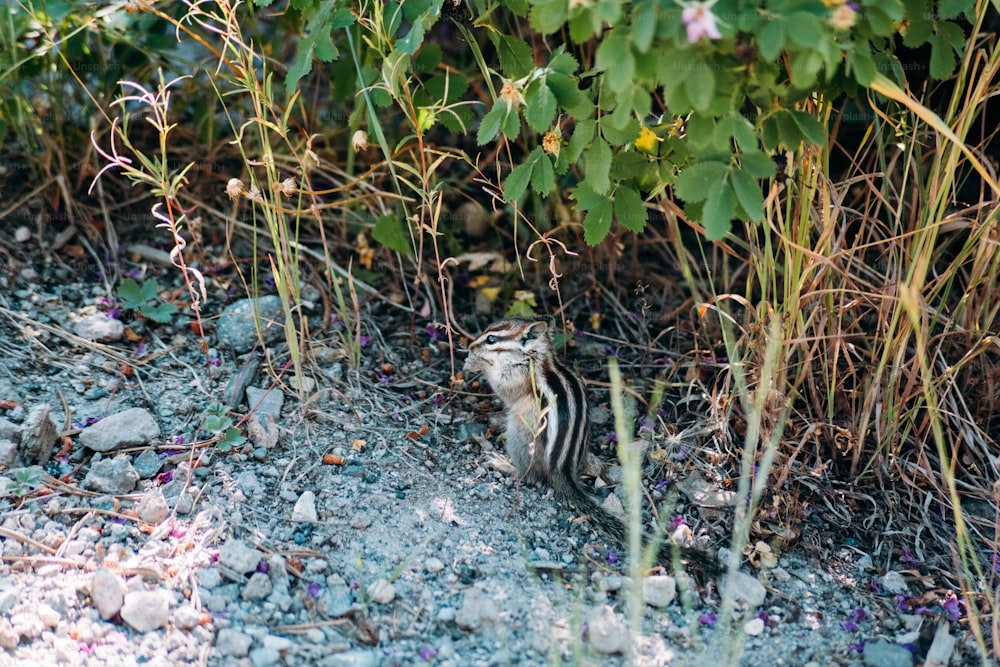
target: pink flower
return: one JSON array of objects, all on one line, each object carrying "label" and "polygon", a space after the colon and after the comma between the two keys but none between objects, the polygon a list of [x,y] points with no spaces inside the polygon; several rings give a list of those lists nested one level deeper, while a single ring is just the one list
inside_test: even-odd
[{"label": "pink flower", "polygon": [[715,4],[713,0],[709,2],[690,2],[683,5],[682,21],[686,27],[688,41],[696,44],[703,36],[714,40],[722,37],[717,27],[715,15],[711,12],[711,6]]}]

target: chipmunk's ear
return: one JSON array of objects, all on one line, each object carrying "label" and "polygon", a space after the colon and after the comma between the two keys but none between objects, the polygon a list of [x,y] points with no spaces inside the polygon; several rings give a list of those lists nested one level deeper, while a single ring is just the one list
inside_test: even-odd
[{"label": "chipmunk's ear", "polygon": [[548,322],[545,320],[537,320],[528,325],[525,330],[522,339],[526,341],[533,340],[545,337],[548,331]]}]

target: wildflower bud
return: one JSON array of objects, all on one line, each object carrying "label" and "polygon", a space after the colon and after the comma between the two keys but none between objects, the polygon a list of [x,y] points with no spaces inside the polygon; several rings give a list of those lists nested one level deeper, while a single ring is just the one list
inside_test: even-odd
[{"label": "wildflower bud", "polygon": [[263,197],[261,192],[258,187],[254,184],[246,194],[247,198],[254,202],[263,203]]},{"label": "wildflower bud", "polygon": [[247,192],[245,186],[241,180],[237,178],[231,178],[227,183],[226,192],[230,199],[234,200]]},{"label": "wildflower bud", "polygon": [[359,129],[360,130],[355,131],[352,137],[352,144],[353,148],[357,153],[366,150],[369,144],[367,132]]}]

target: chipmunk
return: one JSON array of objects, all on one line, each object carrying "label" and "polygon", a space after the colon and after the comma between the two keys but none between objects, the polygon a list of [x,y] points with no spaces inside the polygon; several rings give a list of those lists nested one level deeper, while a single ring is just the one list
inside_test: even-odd
[{"label": "chipmunk", "polygon": [[[621,546],[625,545],[625,528],[621,520],[609,512],[585,490],[580,477],[586,464],[590,431],[589,409],[583,381],[560,360],[553,347],[546,321],[521,318],[507,318],[494,323],[469,345],[469,353],[463,368],[465,372],[481,372],[506,407],[506,449],[519,479],[526,482],[546,481],[564,498]],[[687,546],[679,547],[682,555],[706,572],[718,572],[719,564],[708,553]],[[658,555],[661,562],[671,562],[675,544],[664,542]]]}]

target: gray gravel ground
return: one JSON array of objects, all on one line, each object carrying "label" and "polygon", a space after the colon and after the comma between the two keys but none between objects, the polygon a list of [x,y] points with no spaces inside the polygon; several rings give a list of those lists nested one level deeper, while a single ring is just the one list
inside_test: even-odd
[{"label": "gray gravel ground", "polygon": [[[321,350],[305,406],[288,386],[274,386],[264,373],[249,374],[256,417],[239,426],[251,439],[227,452],[204,441],[200,427],[213,396],[245,367],[247,357],[221,345],[209,370],[199,360],[196,340],[182,333],[151,338],[149,353],[168,350],[124,378],[119,358],[8,316],[0,324],[10,350],[0,378],[0,665],[323,665],[342,667],[405,665],[868,665],[963,664],[979,662],[962,609],[909,603],[927,592],[911,566],[873,562],[861,549],[839,543],[816,526],[767,568],[743,565],[733,617],[725,625],[718,578],[654,573],[636,583],[626,578],[624,561],[609,555],[596,535],[545,488],[519,487],[489,464],[495,442],[472,397],[445,398],[446,364],[425,335],[419,345],[432,351],[428,361],[366,348],[364,363],[390,379],[369,370],[363,381],[329,350]],[[46,326],[64,324],[70,315],[50,301],[31,315]],[[52,423],[53,443],[27,435],[30,417]],[[628,624],[630,590],[645,594],[636,622]],[[116,347],[139,364],[134,345],[117,341]],[[249,409],[241,400],[236,419]]]}]

